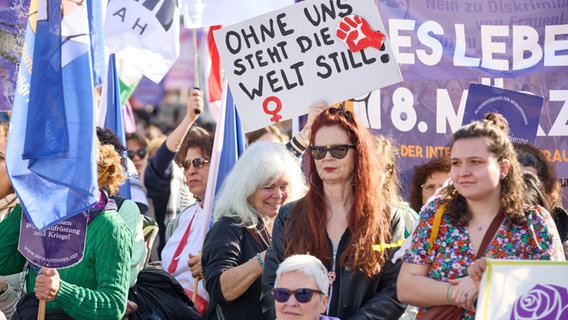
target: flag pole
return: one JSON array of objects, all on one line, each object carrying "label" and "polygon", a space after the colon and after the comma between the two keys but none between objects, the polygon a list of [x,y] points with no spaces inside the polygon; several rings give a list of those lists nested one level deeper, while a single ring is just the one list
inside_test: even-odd
[{"label": "flag pole", "polygon": [[199,81],[198,62],[198,52],[197,39],[197,35],[196,28],[193,28],[192,31],[193,48],[194,54],[194,87],[199,88]]},{"label": "flag pole", "polygon": [[44,300],[39,300],[38,312],[37,319],[38,320],[44,320],[45,318],[46,305],[46,301]]},{"label": "flag pole", "polygon": [[[196,28],[192,28],[192,37],[194,56],[194,86],[195,88],[199,88],[199,83],[198,60],[198,54],[197,39],[197,35]],[[191,298],[194,303],[196,303],[198,287],[199,280],[199,276],[195,278],[194,279],[194,284],[193,289],[192,298]],[[199,115],[198,110],[195,110],[195,113]]]}]

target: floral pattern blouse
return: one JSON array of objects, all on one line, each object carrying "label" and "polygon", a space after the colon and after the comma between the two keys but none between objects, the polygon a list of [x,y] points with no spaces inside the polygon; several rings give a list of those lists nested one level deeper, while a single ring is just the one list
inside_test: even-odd
[{"label": "floral pattern blouse", "polygon": [[[403,256],[403,262],[417,264],[430,264],[428,271],[428,277],[437,280],[447,282],[451,279],[461,278],[467,276],[467,268],[475,259],[475,254],[471,244],[468,227],[453,226],[446,215],[442,216],[441,224],[430,254],[427,253],[430,246],[429,241],[435,214],[441,203],[441,197],[430,202],[422,209],[419,223],[412,236],[412,243]],[[564,260],[563,250],[552,216],[543,208],[530,207],[527,213],[528,224],[524,226],[513,225],[506,218],[499,228],[493,240],[488,246],[486,256],[491,258],[510,259],[543,260]],[[462,319],[475,319],[475,313],[465,311]],[[423,313],[426,309],[420,309],[419,315]]]}]

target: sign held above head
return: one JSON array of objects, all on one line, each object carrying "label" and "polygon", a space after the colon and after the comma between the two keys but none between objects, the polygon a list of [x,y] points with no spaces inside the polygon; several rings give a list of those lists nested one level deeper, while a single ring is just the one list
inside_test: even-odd
[{"label": "sign held above head", "polygon": [[250,131],[305,114],[306,106],[322,100],[330,104],[346,100],[402,81],[401,73],[385,34],[385,29],[374,0],[337,0],[327,1],[316,0],[302,2],[215,31],[214,35],[224,67],[245,131]]}]

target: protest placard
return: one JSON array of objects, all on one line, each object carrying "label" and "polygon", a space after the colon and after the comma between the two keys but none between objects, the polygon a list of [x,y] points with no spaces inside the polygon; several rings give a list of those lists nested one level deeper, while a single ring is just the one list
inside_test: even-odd
[{"label": "protest placard", "polygon": [[309,105],[321,100],[329,104],[341,101],[402,81],[402,77],[388,41],[384,33],[385,29],[374,0],[335,0],[329,1],[313,0],[306,1],[217,30],[214,34],[221,58],[245,131],[250,131],[306,113]]},{"label": "protest placard", "polygon": [[464,125],[474,120],[481,120],[488,112],[496,112],[501,114],[509,121],[510,137],[513,142],[528,143],[533,144],[536,139],[539,121],[544,99],[542,97],[531,94],[479,84],[470,84],[467,97],[463,122]]},{"label": "protest placard", "polygon": [[568,270],[568,262],[520,260],[488,259],[486,271],[482,279],[478,300],[476,315],[476,320],[501,320],[548,319],[552,320],[567,319],[568,315],[568,279],[563,276]]},{"label": "protest placard", "polygon": [[22,221],[20,231],[20,240],[18,245],[18,249],[27,260],[37,266],[53,268],[63,268],[71,266],[81,261],[84,254],[84,250],[88,218],[88,213],[84,212],[73,216],[54,225],[42,231],[36,228],[29,220],[26,214],[22,214]]}]

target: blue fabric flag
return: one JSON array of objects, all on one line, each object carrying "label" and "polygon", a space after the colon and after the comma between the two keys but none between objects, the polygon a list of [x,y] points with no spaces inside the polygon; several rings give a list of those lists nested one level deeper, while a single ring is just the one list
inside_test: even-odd
[{"label": "blue fabric flag", "polygon": [[[113,131],[118,138],[122,145],[126,146],[126,137],[122,112],[119,81],[116,66],[116,58],[114,53],[109,56],[106,98],[106,115],[104,125],[104,127]],[[119,195],[126,198],[131,199],[130,184],[129,178],[125,182],[120,188]],[[121,156],[126,159],[127,153],[125,151]],[[127,168],[127,176],[130,176]]]},{"label": "blue fabric flag", "polygon": [[[103,83],[105,70],[105,58],[104,45],[105,37],[104,32],[90,32],[91,57],[93,74],[93,79],[95,87],[99,86]],[[103,14],[102,1],[86,1],[86,6],[87,4],[89,26],[90,30],[103,30]]]},{"label": "blue fabric flag", "polygon": [[227,87],[226,108],[225,122],[223,128],[224,131],[222,144],[223,146],[218,169],[215,193],[217,195],[223,183],[225,177],[227,176],[234,165],[245,150],[246,144],[246,139],[243,131],[238,113],[229,87]]},{"label": "blue fabric flag", "polygon": [[[204,211],[209,217],[203,221],[210,227],[213,223],[213,209],[215,197],[220,189],[225,178],[238,160],[240,156],[245,150],[246,142],[245,137],[233,98],[229,88],[226,84],[225,86],[224,103],[225,108],[221,111],[221,115],[216,127],[215,139],[211,159],[208,180],[204,202]],[[202,230],[209,230],[205,226]]]},{"label": "blue fabric flag", "polygon": [[88,209],[97,203],[98,195],[95,134],[93,82],[89,34],[98,30],[89,30],[87,9],[76,2],[56,0],[38,0],[36,13],[32,5],[26,32],[25,43],[22,55],[8,141],[6,163],[11,182],[30,221],[39,229],[43,230],[56,223]]}]

